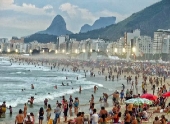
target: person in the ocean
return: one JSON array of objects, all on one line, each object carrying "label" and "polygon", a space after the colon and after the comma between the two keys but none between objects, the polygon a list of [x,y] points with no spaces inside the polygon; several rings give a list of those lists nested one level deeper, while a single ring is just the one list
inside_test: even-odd
[{"label": "person in the ocean", "polygon": [[65,86],[63,82],[62,81],[62,86]]},{"label": "person in the ocean", "polygon": [[32,83],[31,85],[31,89],[34,89],[34,85]]},{"label": "person in the ocean", "polygon": [[35,97],[31,96],[30,100],[27,101],[32,105],[34,100],[34,98]]},{"label": "person in the ocean", "polygon": [[79,89],[79,93],[81,93],[81,89],[82,90],[80,85]]},{"label": "person in the ocean", "polygon": [[57,85],[55,85],[54,88],[57,89]]}]

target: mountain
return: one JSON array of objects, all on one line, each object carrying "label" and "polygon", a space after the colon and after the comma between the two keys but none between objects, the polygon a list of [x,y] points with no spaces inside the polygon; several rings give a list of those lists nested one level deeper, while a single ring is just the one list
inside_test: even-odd
[{"label": "mountain", "polygon": [[99,19],[95,21],[93,25],[91,26],[87,24],[86,23],[83,27],[82,25],[80,32],[82,33],[93,30],[97,29],[104,28],[107,26],[112,25],[110,24],[115,24],[116,18],[117,17],[100,17]]},{"label": "mountain", "polygon": [[46,30],[35,33],[38,34],[44,34],[55,35],[60,36],[61,35],[72,34],[72,32],[67,30],[66,26],[66,22],[65,21],[61,15],[57,15],[53,20],[51,24]]},{"label": "mountain", "polygon": [[80,33],[87,32],[87,31],[91,31],[92,29],[91,28],[93,27],[88,24],[86,24],[82,26],[80,30]]},{"label": "mountain", "polygon": [[111,25],[105,28],[100,29],[87,32],[88,33],[84,33],[74,34],[70,35],[70,38],[75,38],[78,40],[80,40],[90,38],[100,38],[98,37],[105,39],[116,40],[123,36],[125,32],[129,32],[135,29],[140,29],[141,31],[141,35],[145,35],[152,36],[153,38],[154,31],[156,31],[158,29],[170,29],[170,0],[163,0],[161,1],[156,3],[138,12],[133,14],[129,17],[122,21],[116,24]]}]

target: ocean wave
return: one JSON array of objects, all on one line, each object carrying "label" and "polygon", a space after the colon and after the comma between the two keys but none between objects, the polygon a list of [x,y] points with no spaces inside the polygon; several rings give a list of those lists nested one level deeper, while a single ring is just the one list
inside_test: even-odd
[{"label": "ocean wave", "polygon": [[[13,63],[9,68],[9,73],[14,75],[11,76],[13,77],[8,77],[8,75],[1,77],[0,80],[1,90],[0,95],[2,96],[0,100],[0,103],[4,101],[6,101],[7,106],[12,105],[10,106],[15,107],[20,104],[25,104],[23,103],[27,102],[29,97],[34,96],[35,98],[34,104],[35,103],[36,104],[43,103],[44,99],[47,98],[51,100],[56,99],[54,98],[60,97],[67,94],[74,94],[74,93],[79,91],[79,87],[81,84],[82,90],[92,89],[95,85],[99,87],[103,87],[103,85],[91,81],[87,81],[84,77],[84,73],[82,72],[75,73],[71,71],[64,71],[53,69],[52,71],[49,67],[41,66],[28,65],[24,63],[24,66],[23,64]],[[62,81],[65,85],[68,81],[70,86],[64,86],[66,87],[61,86]],[[31,84],[34,84],[35,89],[33,91],[31,88]],[[29,76],[27,77],[22,77],[22,74],[29,74]],[[58,89],[53,88],[56,84],[58,88]],[[26,89],[22,93],[21,89]],[[77,81],[76,77],[80,78]],[[10,72],[11,70],[12,69],[15,71]],[[68,79],[66,81],[66,77],[67,75]],[[21,73],[21,76],[17,76],[20,75]],[[31,73],[28,72],[31,71]],[[71,88],[73,87],[74,89]],[[36,93],[37,95],[34,94]]]}]

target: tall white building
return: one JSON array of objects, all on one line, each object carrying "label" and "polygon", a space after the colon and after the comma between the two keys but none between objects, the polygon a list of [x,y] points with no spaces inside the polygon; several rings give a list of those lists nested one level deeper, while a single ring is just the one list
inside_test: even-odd
[{"label": "tall white building", "polygon": [[132,32],[127,32],[126,31],[125,36],[124,40],[125,38],[125,44],[124,42],[125,46],[125,47],[127,55],[127,58],[128,60],[132,52],[132,50],[134,46],[134,39],[138,37],[140,37],[140,30],[139,29],[135,29],[137,30],[133,30]]},{"label": "tall white building", "polygon": [[120,55],[124,54],[122,53],[126,51],[123,51],[124,45],[124,41],[125,41],[124,37],[120,37],[122,38],[118,39],[117,44],[117,53]]},{"label": "tall white building", "polygon": [[0,43],[9,43],[9,40],[6,38],[0,38]]},{"label": "tall white building", "polygon": [[163,38],[162,47],[162,53],[164,53],[169,54],[170,52],[170,35],[167,36]]},{"label": "tall white building", "polygon": [[169,46],[169,42],[170,30],[168,30],[158,29],[158,30],[154,32],[154,36],[153,49],[153,54],[161,54],[163,52],[170,53],[168,52]]},{"label": "tall white building", "polygon": [[152,49],[153,43],[151,37],[147,36],[141,36],[139,37],[134,39],[135,43],[134,41],[135,44],[134,45],[136,49],[135,53],[137,57],[138,56],[143,56],[145,54],[152,54]]},{"label": "tall white building", "polygon": [[64,43],[69,41],[69,36],[67,35],[63,35],[61,36],[60,36],[56,39],[58,39],[58,50],[62,51],[62,47],[60,50],[60,45],[62,44],[66,44]]}]

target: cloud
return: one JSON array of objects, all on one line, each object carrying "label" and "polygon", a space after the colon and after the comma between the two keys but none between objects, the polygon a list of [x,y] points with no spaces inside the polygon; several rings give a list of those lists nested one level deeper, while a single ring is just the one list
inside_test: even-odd
[{"label": "cloud", "polygon": [[42,8],[45,10],[53,9],[53,6],[49,5],[47,5]]},{"label": "cloud", "polygon": [[73,5],[69,3],[65,3],[63,4],[59,7],[59,8],[61,11],[66,12],[71,19],[74,19],[75,17],[79,17],[78,18],[90,21],[94,21],[96,18],[89,10],[82,8],[79,7],[75,5]]},{"label": "cloud", "polygon": [[24,13],[32,15],[43,15],[54,16],[55,14],[55,12],[54,11],[45,11],[50,9],[51,10],[54,8],[50,5],[47,5],[41,8],[39,8],[32,4],[23,3],[21,6],[14,4],[14,0],[0,0],[0,10],[12,10],[18,12]]},{"label": "cloud", "polygon": [[14,0],[0,0],[0,6],[4,6],[13,4],[14,2]]},{"label": "cloud", "polygon": [[94,22],[96,20],[101,17],[106,17],[115,16],[116,18],[116,22],[117,22],[121,21],[127,17],[128,17],[128,15],[124,15],[116,12],[112,12],[106,9],[97,11],[92,13],[92,12],[85,8],[80,8],[79,6],[73,5],[70,3],[63,3],[65,4],[61,4],[59,8],[64,14],[65,12],[64,18],[65,18],[67,25],[68,23],[67,28],[70,30],[75,32],[79,32],[80,28],[85,24],[90,24],[91,26]]},{"label": "cloud", "polygon": [[108,10],[104,10],[102,11],[97,14],[98,16],[102,15],[104,17],[115,16],[116,18],[116,23],[121,21],[128,17],[130,15],[125,14],[121,14],[116,12],[112,12]]},{"label": "cloud", "polygon": [[[23,3],[19,5],[14,3],[14,0],[0,0],[0,31],[2,36],[12,36],[16,34],[17,34],[17,36],[28,35],[29,35],[38,31],[46,29],[49,25],[50,25],[51,21],[56,14],[53,9],[53,6],[49,5],[46,5],[42,7],[37,7],[36,5],[28,3]],[[3,30],[7,31],[5,32],[1,31]],[[21,35],[18,35],[19,33]]]},{"label": "cloud", "polygon": [[35,5],[23,3],[22,6],[22,7],[29,8],[34,8],[35,10],[36,6]]}]

